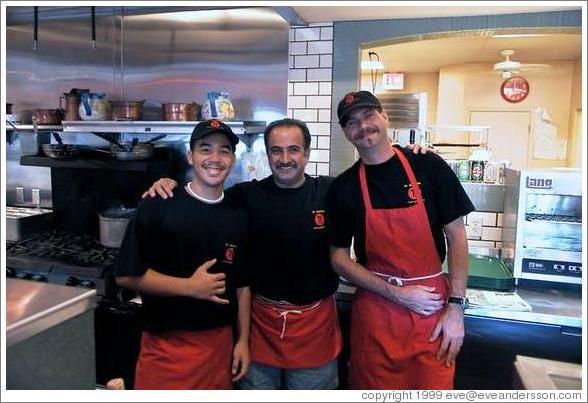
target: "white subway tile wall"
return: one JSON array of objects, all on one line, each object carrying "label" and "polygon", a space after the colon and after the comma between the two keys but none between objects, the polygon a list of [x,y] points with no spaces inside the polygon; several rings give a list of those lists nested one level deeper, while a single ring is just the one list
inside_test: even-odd
[{"label": "white subway tile wall", "polygon": [[[468,240],[468,245],[472,247],[485,247],[501,249],[502,247],[502,227],[503,213],[485,212],[476,211],[469,214],[465,217],[466,228],[466,232]],[[479,234],[474,231],[475,223],[481,221],[482,223],[481,233]]]},{"label": "white subway tile wall", "polygon": [[311,153],[309,162],[306,168],[306,173],[310,175],[329,175],[330,151],[332,89],[333,23],[313,23],[306,26],[295,26],[290,29],[289,42],[289,52],[290,62],[288,90],[288,116],[306,122],[311,134]]}]

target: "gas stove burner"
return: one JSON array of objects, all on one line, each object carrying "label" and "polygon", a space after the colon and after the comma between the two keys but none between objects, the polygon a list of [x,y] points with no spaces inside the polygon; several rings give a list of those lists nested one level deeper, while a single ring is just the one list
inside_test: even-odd
[{"label": "gas stove burner", "polygon": [[63,285],[90,288],[96,288],[99,296],[116,294],[116,287],[113,283],[111,271],[118,251],[104,247],[93,237],[86,235],[78,235],[60,230],[55,230],[50,232],[40,233],[33,237],[7,244],[7,265],[6,276],[28,280],[40,281]]}]

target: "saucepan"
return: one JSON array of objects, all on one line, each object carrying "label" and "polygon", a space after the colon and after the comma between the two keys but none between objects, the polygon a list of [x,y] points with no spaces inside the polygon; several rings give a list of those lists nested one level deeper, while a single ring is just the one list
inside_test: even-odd
[{"label": "saucepan", "polygon": [[70,144],[64,144],[61,138],[58,133],[52,132],[53,137],[57,140],[57,144],[43,144],[41,147],[45,155],[51,158],[56,159],[68,159],[76,157],[80,151],[78,147],[74,145]]},{"label": "saucepan", "polygon": [[114,158],[118,160],[141,160],[151,158],[154,153],[154,148],[152,143],[167,136],[163,134],[154,137],[146,142],[139,142],[137,137],[130,141],[118,141],[114,139],[100,135],[98,136],[110,142],[109,151],[105,150],[96,149],[96,151],[108,153]]},{"label": "saucepan", "polygon": [[100,241],[102,245],[111,248],[116,248],[120,247],[125,234],[126,229],[131,218],[135,212],[135,208],[113,207],[99,213],[99,223]]}]

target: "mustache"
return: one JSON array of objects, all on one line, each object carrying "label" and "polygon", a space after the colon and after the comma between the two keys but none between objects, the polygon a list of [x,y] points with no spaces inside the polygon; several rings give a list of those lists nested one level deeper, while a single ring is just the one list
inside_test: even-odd
[{"label": "mustache", "polygon": [[297,168],[298,165],[295,162],[281,163],[278,162],[275,166],[277,169],[290,168]]}]

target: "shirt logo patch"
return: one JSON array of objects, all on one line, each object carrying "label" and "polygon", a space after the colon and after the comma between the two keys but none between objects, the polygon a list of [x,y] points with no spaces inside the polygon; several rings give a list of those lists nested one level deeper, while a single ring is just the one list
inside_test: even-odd
[{"label": "shirt logo patch", "polygon": [[409,186],[407,193],[410,200],[416,200],[416,196],[413,188],[411,187],[413,186]]},{"label": "shirt logo patch", "polygon": [[235,255],[235,251],[237,247],[236,245],[230,244],[228,242],[225,246],[223,262],[229,264],[233,264],[234,259]]},{"label": "shirt logo patch", "polygon": [[311,213],[313,213],[313,220],[314,224],[313,229],[324,229],[326,220],[325,215],[325,211],[323,210],[315,210]]}]

